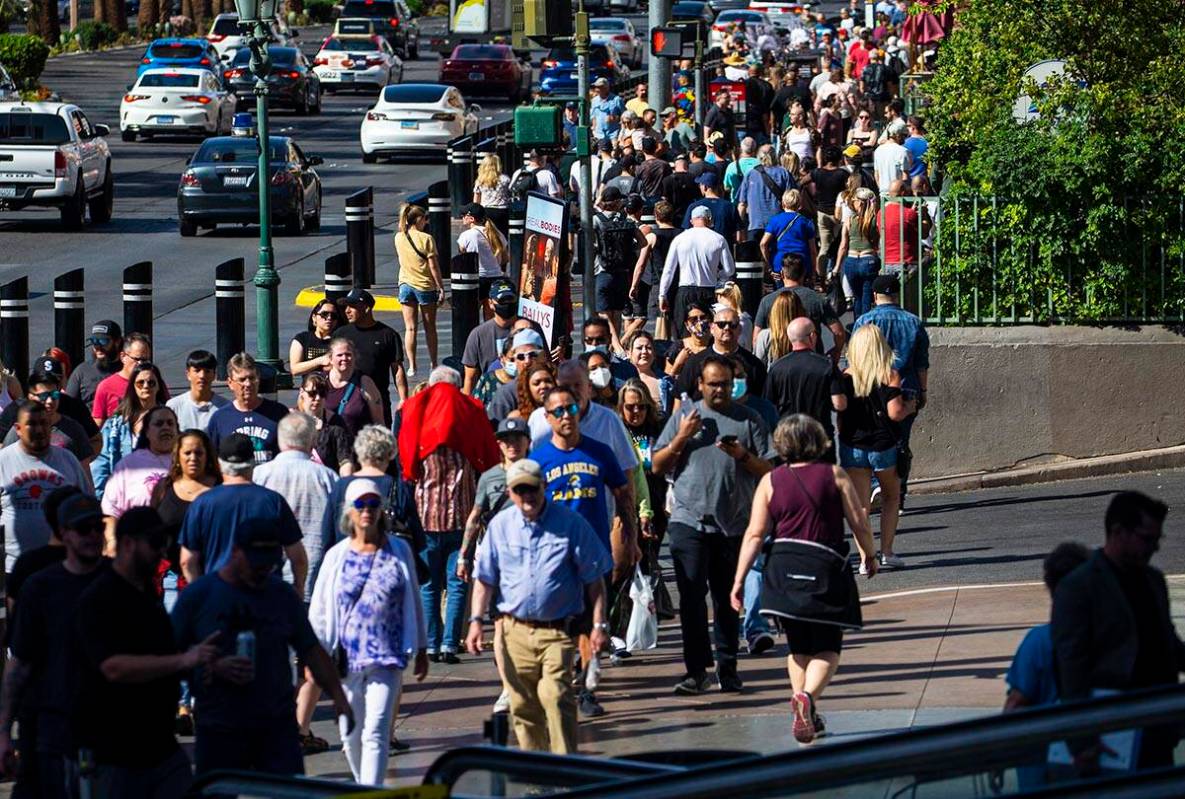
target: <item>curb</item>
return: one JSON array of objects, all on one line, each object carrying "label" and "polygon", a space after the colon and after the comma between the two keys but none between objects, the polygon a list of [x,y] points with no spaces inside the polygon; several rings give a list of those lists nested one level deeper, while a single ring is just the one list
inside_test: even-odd
[{"label": "curb", "polygon": [[[302,288],[295,298],[294,303],[297,307],[313,308],[324,299],[325,293],[323,284],[309,287]],[[402,307],[396,296],[379,294],[371,290],[375,300],[374,311],[385,312],[399,312]]]},{"label": "curb", "polygon": [[1185,445],[1153,450],[1072,460],[993,472],[910,481],[909,488],[911,494],[934,494],[959,492],[1001,487],[1010,487],[1128,473],[1185,467]]},{"label": "curb", "polygon": [[47,59],[47,62],[57,59],[64,58],[99,55],[110,52],[116,52],[134,49],[145,48],[152,42],[144,42],[140,43],[107,48],[91,51],[79,51],[59,54],[51,56]]}]

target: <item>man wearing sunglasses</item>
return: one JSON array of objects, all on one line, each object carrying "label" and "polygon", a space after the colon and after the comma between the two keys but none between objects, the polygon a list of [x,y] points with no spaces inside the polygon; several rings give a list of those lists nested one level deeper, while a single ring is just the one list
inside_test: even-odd
[{"label": "man wearing sunglasses", "polygon": [[87,340],[93,360],[77,366],[73,371],[66,386],[66,393],[80,400],[90,409],[93,405],[95,393],[99,384],[107,377],[121,370],[122,364],[119,356],[123,345],[121,327],[113,320],[102,320],[92,325],[91,334]]},{"label": "man wearing sunglasses", "polygon": [[577,751],[577,707],[570,674],[576,654],[572,631],[579,617],[591,618],[591,643],[597,650],[607,644],[604,575],[612,567],[608,550],[581,514],[549,500],[541,464],[526,458],[508,466],[505,477],[513,505],[494,516],[477,551],[473,597],[466,646],[473,655],[482,652],[482,625],[494,595],[500,616],[503,673],[510,696],[510,710],[519,746],[525,750],[569,754]]},{"label": "man wearing sunglasses", "polygon": [[685,393],[693,399],[699,399],[701,370],[708,358],[723,356],[740,360],[744,364],[748,392],[756,396],[763,395],[766,376],[766,369],[763,363],[745,348],[740,346],[741,332],[740,316],[730,307],[717,305],[711,327],[713,343],[710,347],[688,358],[676,381],[675,392],[680,396]]},{"label": "man wearing sunglasses", "polygon": [[[50,444],[68,450],[84,465],[88,464],[94,453],[90,438],[80,424],[73,419],[62,415],[59,410],[62,397],[61,382],[56,375],[34,371],[27,380],[28,390],[27,399],[44,407],[50,429]],[[16,442],[18,437],[15,427],[11,427],[2,442],[5,447]]]}]

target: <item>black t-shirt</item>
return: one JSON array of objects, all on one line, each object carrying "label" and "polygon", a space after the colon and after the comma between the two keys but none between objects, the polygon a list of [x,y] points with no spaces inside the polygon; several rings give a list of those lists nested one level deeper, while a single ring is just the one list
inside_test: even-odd
[{"label": "black t-shirt", "polygon": [[812,171],[812,179],[816,186],[815,203],[820,212],[832,215],[834,211],[836,200],[845,187],[850,174],[842,168],[830,169],[820,168]]},{"label": "black t-shirt", "polygon": [[717,105],[712,105],[707,112],[704,122],[704,127],[709,128],[713,131],[722,131],[725,135],[726,141],[731,144],[736,144],[735,127],[735,115],[731,108],[723,109]]},{"label": "black t-shirt", "polygon": [[61,545],[48,545],[22,552],[18,557],[11,572],[6,581],[6,593],[9,599],[16,601],[26,581],[36,573],[47,567],[61,562],[65,559],[66,553],[65,547]]},{"label": "black t-shirt", "polygon": [[1122,569],[1107,559],[1126,598],[1134,618],[1138,646],[1129,688],[1140,688],[1177,683],[1177,672],[1171,643],[1165,636],[1162,613],[1146,571],[1142,569]]},{"label": "black t-shirt", "polygon": [[404,355],[401,337],[394,329],[380,322],[375,322],[373,326],[362,329],[353,324],[345,325],[335,331],[335,337],[343,337],[353,341],[356,351],[355,367],[363,374],[372,378],[382,394],[385,415],[389,415],[391,371],[393,366],[402,363]]},{"label": "black t-shirt", "polygon": [[337,473],[344,462],[352,462],[353,458],[352,444],[353,438],[341,417],[331,411],[319,433],[314,449],[322,464]]},{"label": "black t-shirt", "polygon": [[774,125],[776,130],[780,131],[784,129],[784,118],[795,101],[799,102],[808,113],[813,104],[813,99],[809,88],[804,85],[798,84],[793,86],[785,86],[778,90],[770,106],[774,116]]},{"label": "black t-shirt", "polygon": [[329,343],[333,336],[329,339],[323,339],[319,338],[311,331],[306,330],[298,333],[292,339],[301,344],[304,350],[303,361],[312,360],[328,353],[329,347]]},{"label": "black t-shirt", "polygon": [[841,375],[829,357],[806,350],[790,352],[770,366],[766,380],[764,397],[775,405],[779,419],[794,413],[803,413],[821,422],[830,439],[834,433],[831,396],[844,394],[844,389]]},{"label": "black t-shirt", "polygon": [[851,374],[843,374],[842,381],[847,401],[847,408],[839,414],[840,439],[844,444],[866,450],[880,452],[893,448],[899,439],[897,424],[888,417],[888,403],[901,394],[901,388],[879,385],[866,397],[856,397]]},{"label": "black t-shirt", "polygon": [[32,667],[34,676],[30,683],[27,695],[38,716],[38,751],[62,754],[77,752],[72,722],[79,677],[78,663],[80,655],[73,631],[80,596],[110,565],[106,559],[99,568],[84,575],[76,575],[68,571],[63,563],[47,567],[30,577],[24,587],[17,609],[10,648],[15,656]]},{"label": "black t-shirt", "polygon": [[[84,404],[82,400],[63,392],[59,399],[59,413],[63,416],[78,422],[89,439],[99,435],[99,429],[95,424],[91,415],[92,403]],[[15,402],[9,404],[0,415],[0,442],[6,437],[16,421],[19,406]]]},{"label": "black t-shirt", "polygon": [[[704,362],[715,350],[711,346],[703,351],[689,357],[681,370],[675,386],[675,395],[678,396],[685,392],[694,400],[699,400],[701,396],[698,385]],[[746,375],[748,393],[759,396],[763,395],[766,378],[766,369],[763,363],[745,348],[741,347],[731,357],[738,359],[743,363]]]},{"label": "black t-shirt", "polygon": [[660,192],[661,196],[674,207],[676,221],[681,220],[689,204],[701,198],[701,193],[690,170],[686,172],[674,172],[663,179]]},{"label": "black t-shirt", "polygon": [[661,188],[665,180],[672,172],[671,166],[665,161],[659,158],[650,158],[636,168],[635,173],[638,180],[639,193],[648,198],[659,197],[661,193]]},{"label": "black t-shirt", "polygon": [[764,117],[770,112],[773,98],[773,90],[771,85],[764,79],[757,77],[749,77],[746,82],[746,105],[747,131],[751,136],[755,133],[764,131]]},{"label": "black t-shirt", "polygon": [[177,652],[170,620],[153,590],[141,591],[113,570],[107,570],[81,595],[75,628],[82,657],[79,663],[80,685],[74,724],[78,745],[92,748],[97,764],[139,768],[159,764],[174,753],[178,746],[174,733],[175,714],[179,695],[179,673],[141,683],[129,684],[111,683],[101,674],[100,667],[105,660],[116,655],[169,655]]}]

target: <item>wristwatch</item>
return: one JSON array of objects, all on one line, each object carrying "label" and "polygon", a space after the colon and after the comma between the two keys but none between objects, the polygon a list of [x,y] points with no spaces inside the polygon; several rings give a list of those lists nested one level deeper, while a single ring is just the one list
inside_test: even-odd
[{"label": "wristwatch", "polygon": [[593,624],[593,628],[604,632],[608,632],[610,628],[609,624],[602,622],[602,623]]},{"label": "wristwatch", "polygon": [[483,624],[484,620],[483,616],[479,615],[474,615],[469,617],[469,623],[475,623]]}]

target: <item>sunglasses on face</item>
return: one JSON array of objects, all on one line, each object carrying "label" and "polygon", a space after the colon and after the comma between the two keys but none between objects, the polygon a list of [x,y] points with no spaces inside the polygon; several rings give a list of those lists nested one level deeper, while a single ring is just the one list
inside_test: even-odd
[{"label": "sunglasses on face", "polygon": [[42,402],[50,400],[58,401],[62,392],[59,390],[54,390],[52,391],[48,391],[38,392],[33,395],[36,399]]},{"label": "sunglasses on face", "polygon": [[520,496],[527,496],[536,494],[539,490],[539,486],[529,485],[519,485],[512,488],[512,492]]},{"label": "sunglasses on face", "polygon": [[625,411],[633,413],[645,411],[647,408],[647,406],[639,403],[640,404],[626,404],[622,406]]},{"label": "sunglasses on face", "polygon": [[138,364],[141,363],[145,363],[150,361],[150,357],[137,357],[125,352],[123,356],[133,361]]},{"label": "sunglasses on face", "polygon": [[382,500],[378,498],[361,498],[354,500],[353,505],[355,509],[360,511],[366,509],[374,510],[379,508],[382,504]]},{"label": "sunglasses on face", "polygon": [[539,356],[541,351],[539,350],[534,350],[524,353],[516,353],[514,357],[517,362],[525,362],[533,359]]},{"label": "sunglasses on face", "polygon": [[95,336],[91,338],[91,345],[104,348],[108,347],[112,343],[113,339],[106,336]]},{"label": "sunglasses on face", "polygon": [[735,329],[740,327],[740,323],[733,321],[716,321],[712,323],[720,330],[728,329]]},{"label": "sunglasses on face", "polygon": [[335,318],[336,314],[332,312],[319,312],[315,314],[315,316],[322,319],[331,320]]},{"label": "sunglasses on face", "polygon": [[584,343],[587,345],[593,345],[608,344],[608,337],[590,337],[586,336],[584,339]]},{"label": "sunglasses on face", "polygon": [[322,398],[326,396],[327,392],[326,390],[313,388],[313,389],[307,388],[303,390],[305,394],[311,397],[318,397]]},{"label": "sunglasses on face", "polygon": [[158,385],[156,380],[148,380],[146,381],[136,381],[135,386],[139,388],[154,388]]},{"label": "sunglasses on face", "polygon": [[547,413],[556,419],[560,419],[566,416],[571,416],[576,417],[579,413],[579,406],[576,402],[566,405],[562,405],[547,411]]},{"label": "sunglasses on face", "polygon": [[707,320],[707,316],[687,316],[687,322],[693,325],[697,325]]}]

